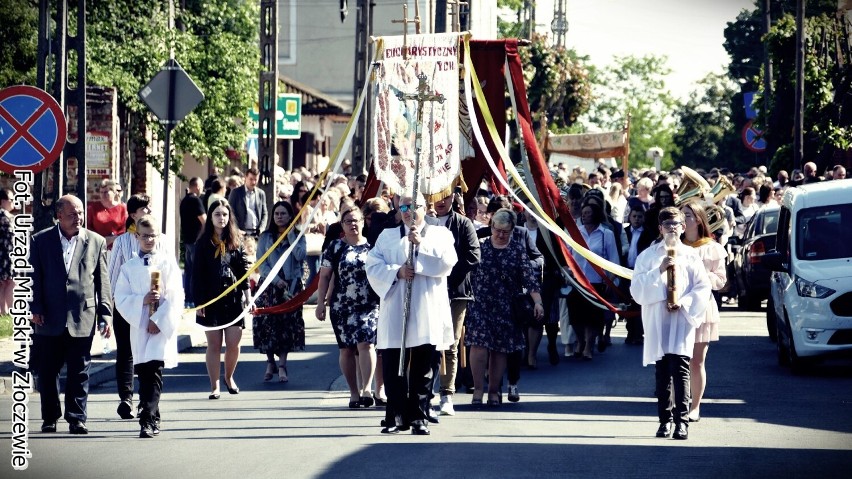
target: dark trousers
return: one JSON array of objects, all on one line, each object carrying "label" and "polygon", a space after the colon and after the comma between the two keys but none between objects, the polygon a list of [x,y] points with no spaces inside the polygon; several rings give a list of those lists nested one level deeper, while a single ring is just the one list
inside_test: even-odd
[{"label": "dark trousers", "polygon": [[93,336],[79,338],[70,336],[67,328],[61,336],[33,335],[33,347],[36,357],[37,383],[41,398],[41,408],[42,420],[46,422],[54,422],[63,416],[59,400],[59,376],[63,363],[66,367],[65,404],[65,419],[70,423],[83,422],[87,421],[87,399],[89,388],[89,369],[91,360],[90,351],[92,346]]},{"label": "dark trousers", "polygon": [[406,375],[401,377],[398,373],[400,354],[400,349],[386,349],[380,350],[383,363],[383,375],[387,397],[386,418],[386,424],[390,425],[407,426],[416,421],[423,421],[427,419],[430,406],[431,388],[433,381],[432,362],[436,349],[434,345],[427,344],[406,349],[405,359],[406,369]]},{"label": "dark trousers", "polygon": [[117,390],[120,400],[132,401],[134,384],[134,369],[132,353],[130,341],[130,328],[129,324],[120,314],[118,310],[114,307],[113,312],[113,331],[116,342],[116,352],[115,373]]},{"label": "dark trousers", "polygon": [[[521,376],[521,368],[522,362],[525,362],[526,356],[524,351],[516,351],[507,354],[507,371],[508,383],[514,385],[518,384]],[[501,382],[502,378],[500,378]]]},{"label": "dark trousers", "polygon": [[163,386],[163,382],[162,373],[164,365],[164,361],[151,361],[135,365],[135,371],[139,378],[139,404],[140,408],[139,419],[139,423],[143,426],[147,424],[159,424],[160,420],[159,402]]},{"label": "dark trousers", "polygon": [[672,354],[665,354],[662,359],[658,360],[655,365],[656,391],[659,421],[664,424],[673,420],[677,423],[688,422],[688,409],[690,397],[690,371],[689,367],[690,357]]}]

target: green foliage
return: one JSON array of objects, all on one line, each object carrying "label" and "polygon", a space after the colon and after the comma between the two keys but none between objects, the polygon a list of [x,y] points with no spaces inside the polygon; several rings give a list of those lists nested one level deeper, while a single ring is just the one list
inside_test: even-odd
[{"label": "green foliage", "polygon": [[[155,0],[128,2],[114,0],[90,3],[89,24],[89,84],[117,87],[121,109],[126,109],[140,126],[131,130],[127,124],[121,126],[132,134],[152,128],[162,138],[164,130],[139,99],[137,93],[154,76],[169,57],[169,45],[174,45],[175,57],[203,92],[206,99],[173,130],[173,146],[176,151],[186,152],[198,159],[210,158],[220,165],[227,164],[226,149],[240,146],[245,140],[246,134],[247,112],[256,99],[259,53],[257,48],[259,13],[257,2],[226,0],[187,1],[185,10],[178,10],[175,22],[185,28],[168,31],[168,5]],[[181,155],[173,155],[172,170],[177,173],[182,168]],[[148,161],[161,169],[160,157],[149,157]],[[144,138],[137,134],[135,140],[144,144]]]},{"label": "green foliage", "polygon": [[751,165],[752,155],[743,147],[734,112],[742,109],[733,106],[742,104],[738,85],[725,75],[711,73],[699,82],[699,88],[691,93],[687,102],[677,110],[678,126],[673,138],[675,146],[672,156],[675,164],[708,170],[721,165],[740,171]]},{"label": "green foliage", "polygon": [[664,56],[647,55],[642,57],[628,56],[615,58],[613,65],[606,68],[591,70],[593,101],[588,114],[581,117],[581,122],[585,129],[597,129],[603,131],[619,130],[626,126],[628,115],[630,119],[630,151],[629,164],[631,168],[651,165],[653,161],[645,156],[651,147],[661,147],[665,153],[662,165],[665,169],[673,165],[671,155],[675,147],[673,139],[675,122],[674,114],[679,104],[665,85],[665,78],[671,71],[666,64],[667,60]]},{"label": "green foliage", "polygon": [[0,88],[21,84],[34,85],[36,81],[38,10],[37,2],[16,0],[0,0],[0,57]]},{"label": "green foliage", "polygon": [[547,119],[549,129],[557,131],[563,131],[576,122],[577,118],[589,108],[591,101],[591,85],[588,72],[584,65],[585,58],[578,57],[574,51],[548,46],[545,37],[536,34],[527,48],[519,49],[523,66],[528,99],[533,117],[533,126],[538,127],[543,117]]},{"label": "green foliage", "polygon": [[[758,90],[757,104],[764,105],[763,74],[761,67],[765,44],[768,48],[773,70],[772,93],[768,99],[768,111],[761,110],[756,122],[764,131],[771,160],[771,171],[794,169],[792,149],[795,89],[796,80],[795,63],[795,0],[772,1],[771,8],[773,26],[768,34],[763,35],[762,12],[757,8],[751,11],[744,11],[725,31],[725,47],[733,59],[728,74],[743,86],[743,91]],[[836,14],[837,4],[834,0],[808,1],[805,21],[806,39],[804,72],[805,76],[804,149],[805,161],[816,161],[819,167],[831,166],[836,151],[851,148],[852,119],[848,113],[844,116],[842,109],[844,95],[852,89],[852,71],[848,40],[849,31]]]}]

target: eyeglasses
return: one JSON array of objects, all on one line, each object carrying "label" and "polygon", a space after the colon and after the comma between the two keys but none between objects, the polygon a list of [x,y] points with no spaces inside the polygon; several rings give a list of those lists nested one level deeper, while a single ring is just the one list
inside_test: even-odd
[{"label": "eyeglasses", "polygon": [[673,229],[678,227],[682,225],[683,223],[679,221],[666,221],[662,223],[662,227],[669,229]]},{"label": "eyeglasses", "polygon": [[347,219],[349,220],[344,220],[343,223],[347,225],[353,225],[358,223],[362,220],[358,219]]},{"label": "eyeglasses", "polygon": [[493,235],[505,236],[510,234],[514,231],[511,229],[506,230],[493,227],[491,227],[492,235]]},{"label": "eyeglasses", "polygon": [[407,205],[400,205],[398,209],[399,209],[400,212],[405,213],[411,210],[414,206],[409,204],[405,204]]},{"label": "eyeglasses", "polygon": [[156,234],[136,234],[139,238],[147,241],[151,241],[157,239],[159,235],[159,234],[154,233]]}]

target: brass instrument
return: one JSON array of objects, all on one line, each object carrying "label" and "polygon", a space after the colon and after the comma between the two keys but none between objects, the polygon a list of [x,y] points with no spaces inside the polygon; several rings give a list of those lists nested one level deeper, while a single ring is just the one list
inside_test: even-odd
[{"label": "brass instrument", "polygon": [[723,228],[727,222],[727,219],[724,211],[722,207],[716,204],[705,205],[705,210],[707,214],[710,231],[713,232]]},{"label": "brass instrument", "polygon": [[715,185],[710,190],[710,195],[712,195],[712,203],[717,204],[725,200],[726,197],[736,191],[736,189],[725,175],[720,175]]},{"label": "brass instrument", "polygon": [[704,201],[704,197],[711,189],[709,184],[702,176],[692,169],[682,165],[680,168],[683,174],[684,178],[676,192],[677,197],[676,204],[678,206],[690,201]]}]

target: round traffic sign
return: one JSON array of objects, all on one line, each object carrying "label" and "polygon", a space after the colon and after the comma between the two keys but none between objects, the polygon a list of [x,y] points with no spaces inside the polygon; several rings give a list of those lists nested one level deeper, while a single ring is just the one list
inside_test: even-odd
[{"label": "round traffic sign", "polygon": [[34,86],[11,86],[0,91],[0,170],[12,174],[17,170],[26,170],[36,173],[41,172],[59,158],[66,141],[67,126],[62,108],[54,98],[46,92]]},{"label": "round traffic sign", "polygon": [[763,132],[755,127],[753,125],[753,119],[747,122],[742,131],[742,136],[743,142],[747,149],[753,152],[762,153],[766,151],[767,145],[766,141],[763,137]]}]

